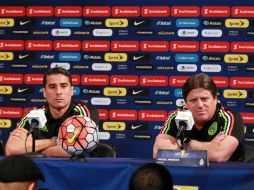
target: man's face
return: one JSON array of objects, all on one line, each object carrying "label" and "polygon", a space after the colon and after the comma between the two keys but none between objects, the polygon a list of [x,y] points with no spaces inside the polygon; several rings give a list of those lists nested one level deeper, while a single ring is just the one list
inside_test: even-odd
[{"label": "man's face", "polygon": [[195,124],[197,124],[199,127],[203,125],[212,118],[215,112],[217,103],[217,97],[214,98],[211,93],[211,92],[207,90],[202,88],[197,88],[199,89],[195,89],[191,90],[187,96],[186,101],[186,105],[188,109],[192,112],[194,118]]},{"label": "man's face", "polygon": [[49,107],[55,109],[60,110],[65,108],[67,109],[71,101],[71,99],[73,95],[73,89],[68,79],[69,78],[64,75],[60,74],[54,74],[47,76],[47,82],[45,87],[43,90],[43,94],[47,101],[49,105]]}]

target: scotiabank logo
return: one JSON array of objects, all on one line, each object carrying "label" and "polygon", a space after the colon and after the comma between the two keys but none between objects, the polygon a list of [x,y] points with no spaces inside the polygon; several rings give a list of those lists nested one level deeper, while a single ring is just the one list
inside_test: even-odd
[{"label": "scotiabank logo", "polygon": [[23,75],[21,74],[12,74],[8,73],[10,74],[0,74],[0,84],[22,84],[23,82]]},{"label": "scotiabank logo", "polygon": [[12,107],[0,107],[0,118],[18,118],[22,117],[22,108]]},{"label": "scotiabank logo", "polygon": [[170,86],[179,87],[183,86],[183,85],[187,79],[188,78],[190,77],[187,76],[170,76],[169,79],[169,84]]},{"label": "scotiabank logo", "polygon": [[141,10],[141,15],[144,17],[166,17],[170,16],[170,8],[167,6],[143,6]]},{"label": "scotiabank logo", "polygon": [[135,110],[110,110],[109,113],[109,118],[112,120],[137,120],[137,111]]},{"label": "scotiabank logo", "polygon": [[79,6],[56,6],[55,9],[55,16],[64,17],[78,17],[82,15],[82,8]]},{"label": "scotiabank logo", "polygon": [[196,41],[171,41],[170,44],[170,51],[175,52],[197,52],[199,49],[199,43]]},{"label": "scotiabank logo", "polygon": [[0,16],[7,17],[20,17],[25,16],[25,7],[23,6],[0,6]]},{"label": "scotiabank logo", "polygon": [[235,17],[254,17],[254,7],[252,6],[235,6],[233,7],[232,8],[232,16]]},{"label": "scotiabank logo", "polygon": [[81,78],[81,84],[84,85],[101,85],[99,86],[108,85],[109,83],[109,76],[107,75],[82,75]]},{"label": "scotiabank logo", "polygon": [[140,76],[140,85],[143,86],[168,86],[168,77],[166,76]]},{"label": "scotiabank logo", "polygon": [[138,76],[132,75],[112,75],[110,78],[110,84],[113,86],[137,86],[138,84]]},{"label": "scotiabank logo", "polygon": [[83,10],[83,16],[88,17],[109,17],[111,14],[111,8],[108,6],[85,6]]},{"label": "scotiabank logo", "polygon": [[200,45],[200,48],[202,52],[228,52],[229,50],[229,42],[222,42],[216,41],[210,42],[202,41]]},{"label": "scotiabank logo", "polygon": [[117,17],[136,17],[140,16],[140,8],[137,6],[116,6],[112,7],[112,16]]},{"label": "scotiabank logo", "polygon": [[83,41],[82,44],[82,50],[85,51],[109,51],[110,49],[110,42],[108,41]]},{"label": "scotiabank logo", "polygon": [[22,40],[1,40],[0,43],[0,50],[23,50],[24,48],[24,41]]},{"label": "scotiabank logo", "polygon": [[141,110],[140,112],[139,110],[138,118],[139,120],[144,121],[165,121],[167,118],[167,113],[166,111],[156,110]]},{"label": "scotiabank logo", "polygon": [[230,7],[226,6],[203,6],[201,10],[201,15],[204,17],[229,17],[230,15]]},{"label": "scotiabank logo", "polygon": [[52,46],[52,41],[50,40],[27,40],[25,44],[25,49],[28,50],[33,50],[37,51],[38,50],[43,50],[48,51],[52,50],[53,44]]},{"label": "scotiabank logo", "polygon": [[108,118],[108,110],[102,109],[98,109],[99,116],[99,120],[107,120]]},{"label": "scotiabank logo", "polygon": [[138,51],[139,49],[139,42],[137,41],[112,41],[111,44],[111,50],[114,51]]},{"label": "scotiabank logo", "polygon": [[230,87],[245,88],[254,88],[254,78],[252,77],[231,77],[230,80]]},{"label": "scotiabank logo", "polygon": [[231,45],[231,51],[234,52],[254,52],[254,42],[232,42]]},{"label": "scotiabank logo", "polygon": [[211,78],[213,79],[217,87],[228,87],[229,82],[227,77],[218,77],[214,76],[216,77],[212,76]]},{"label": "scotiabank logo", "polygon": [[140,50],[143,51],[168,51],[169,49],[169,45],[168,41],[142,41],[140,44]]},{"label": "scotiabank logo", "polygon": [[254,121],[254,113],[240,112],[242,113],[240,113],[243,119],[243,123],[247,124],[252,123],[253,125]]},{"label": "scotiabank logo", "polygon": [[27,84],[42,84],[43,78],[43,74],[26,74],[24,77],[24,83]]},{"label": "scotiabank logo", "polygon": [[80,51],[81,49],[81,42],[78,40],[58,40],[54,41],[54,50],[59,51]]},{"label": "scotiabank logo", "polygon": [[197,6],[173,6],[171,9],[171,15],[175,17],[198,17],[200,14],[200,8]]},{"label": "scotiabank logo", "polygon": [[27,16],[36,17],[52,17],[53,15],[53,7],[49,6],[28,6],[26,10],[26,14]]},{"label": "scotiabank logo", "polygon": [[71,75],[72,83],[74,85],[79,85],[80,83],[80,75]]}]

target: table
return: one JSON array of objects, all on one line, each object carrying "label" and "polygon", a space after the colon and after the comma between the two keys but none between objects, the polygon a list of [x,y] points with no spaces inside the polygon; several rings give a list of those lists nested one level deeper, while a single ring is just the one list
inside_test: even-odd
[{"label": "table", "polygon": [[[54,190],[67,190],[71,189],[80,190],[128,190],[128,182],[133,172],[141,165],[148,162],[154,162],[154,160],[149,160],[130,158],[87,158],[87,160],[83,162],[75,161],[71,161],[67,159],[59,158],[47,158],[45,159],[35,159],[35,161],[41,169],[45,176],[47,182],[39,182],[39,188],[44,189],[46,188]],[[224,189],[236,190],[253,189],[254,185],[254,163],[210,163],[210,166],[206,168],[192,167],[177,167],[167,166],[173,177],[174,185],[193,186],[198,186],[201,190],[205,189],[206,190],[226,190]]]}]

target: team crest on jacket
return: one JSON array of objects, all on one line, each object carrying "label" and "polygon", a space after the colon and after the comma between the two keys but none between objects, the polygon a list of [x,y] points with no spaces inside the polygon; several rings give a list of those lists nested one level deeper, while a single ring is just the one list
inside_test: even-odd
[{"label": "team crest on jacket", "polygon": [[217,129],[217,122],[213,122],[209,128],[208,130],[208,134],[211,136],[212,136],[216,133]]}]

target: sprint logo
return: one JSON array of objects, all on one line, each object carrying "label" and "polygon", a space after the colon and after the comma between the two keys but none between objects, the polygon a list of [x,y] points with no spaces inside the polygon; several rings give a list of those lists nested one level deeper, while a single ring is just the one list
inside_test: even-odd
[{"label": "sprint logo", "polygon": [[14,25],[14,19],[8,18],[1,18],[0,21],[0,27],[13,27]]},{"label": "sprint logo", "polygon": [[247,96],[247,91],[245,90],[232,90],[226,89],[228,90],[224,90],[223,95],[225,98],[230,98],[245,99]]},{"label": "sprint logo", "polygon": [[108,27],[127,27],[128,25],[128,20],[126,19],[106,19],[105,25]]},{"label": "sprint logo", "polygon": [[248,61],[248,55],[242,54],[226,54],[224,57],[224,61],[227,63],[247,63]]},{"label": "sprint logo", "polygon": [[127,60],[127,54],[125,53],[106,53],[104,56],[105,61],[110,62],[126,62]]},{"label": "sprint logo", "polygon": [[229,28],[247,28],[249,25],[249,21],[246,19],[227,19],[225,23],[226,27]]},{"label": "sprint logo", "polygon": [[6,61],[13,60],[13,56],[14,57],[12,52],[0,52],[0,60],[2,61]]}]

